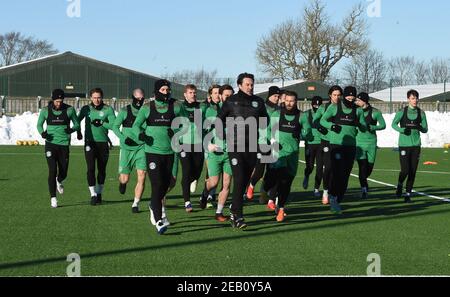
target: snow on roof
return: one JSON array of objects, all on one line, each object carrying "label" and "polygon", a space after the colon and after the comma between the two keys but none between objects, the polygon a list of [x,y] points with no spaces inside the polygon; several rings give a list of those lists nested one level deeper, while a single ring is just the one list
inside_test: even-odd
[{"label": "snow on roof", "polygon": [[[402,101],[406,101],[407,93],[409,90],[413,89],[418,91],[420,95],[420,98],[425,98],[443,93],[446,91],[449,91],[449,86],[446,87],[444,83],[439,84],[416,85],[412,85],[392,88],[392,101],[397,102]],[[390,102],[390,88],[388,88],[377,92],[369,94],[371,98],[372,97],[380,100]]]},{"label": "snow on roof", "polygon": [[63,52],[61,53],[59,53],[42,57],[32,60],[22,62],[14,64],[13,64],[6,66],[0,67],[0,70],[2,70],[19,66],[19,65],[23,65],[36,62],[42,60],[43,60],[54,57],[64,55],[65,53]]},{"label": "snow on roof", "polygon": [[[305,80],[300,79],[298,80],[284,81],[284,85],[282,81],[268,83],[260,84],[255,84],[254,87],[254,94],[257,95],[268,91],[271,86],[277,86],[280,88],[286,87],[288,86],[297,84],[305,82]],[[236,92],[240,89],[236,88],[235,89]]]}]

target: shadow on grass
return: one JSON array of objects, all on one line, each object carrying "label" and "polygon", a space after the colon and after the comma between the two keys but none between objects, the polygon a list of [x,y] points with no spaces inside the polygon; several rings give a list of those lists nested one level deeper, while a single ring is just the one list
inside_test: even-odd
[{"label": "shadow on grass", "polygon": [[[346,205],[344,214],[340,216],[336,216],[331,214],[311,214],[311,213],[324,210],[324,207],[305,207],[294,201],[290,207],[287,219],[284,223],[279,224],[265,218],[253,221],[248,229],[242,231],[231,229],[227,223],[221,224],[217,223],[213,225],[199,226],[191,225],[178,228],[178,223],[175,228],[170,228],[168,232],[164,237],[178,236],[188,233],[214,229],[229,228],[231,234],[228,236],[222,236],[210,238],[189,240],[175,243],[169,243],[155,244],[143,247],[129,248],[82,254],[80,255],[82,259],[143,252],[162,249],[175,249],[181,247],[192,246],[196,246],[224,240],[231,240],[236,241],[248,238],[262,237],[277,234],[281,231],[285,234],[314,230],[339,228],[349,225],[399,219],[439,214],[450,213],[450,209],[430,211],[423,213],[418,212],[433,206],[443,204],[439,202],[417,202],[413,204],[404,204],[399,201],[389,201],[383,202],[385,206],[390,206],[390,208],[380,208],[380,203],[366,204],[353,206],[351,205]],[[66,262],[66,256],[6,263],[0,264],[0,270],[61,262]],[[267,212],[260,212],[250,217],[267,217]],[[327,222],[331,223],[326,225],[322,224],[310,224],[312,223]],[[373,207],[368,209],[357,209],[361,206],[368,207]],[[192,228],[186,232],[182,230],[187,228]]]}]

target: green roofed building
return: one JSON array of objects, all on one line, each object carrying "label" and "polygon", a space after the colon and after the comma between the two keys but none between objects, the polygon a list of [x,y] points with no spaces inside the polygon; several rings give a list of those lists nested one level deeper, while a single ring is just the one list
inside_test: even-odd
[{"label": "green roofed building", "polygon": [[328,92],[330,86],[322,82],[316,81],[308,81],[298,80],[294,81],[286,82],[284,88],[280,82],[263,84],[264,85],[255,85],[255,94],[261,98],[266,99],[268,95],[268,90],[270,86],[275,85],[285,90],[293,91],[297,93],[299,101],[306,100],[310,101],[314,96],[319,96],[326,100],[328,99]]},{"label": "green roofed building", "polygon": [[[66,93],[75,94],[79,97],[83,98],[88,96],[89,90],[95,87],[99,87],[103,89],[105,98],[111,98],[124,99],[131,98],[132,89],[139,87],[146,91],[146,97],[151,97],[153,94],[154,82],[160,78],[83,56],[70,52],[65,52],[34,60],[4,67],[0,67],[0,95],[6,96],[10,98],[20,98],[41,96],[44,97],[49,97],[53,89],[58,88],[64,89]],[[183,99],[184,86],[173,82],[172,87],[172,96],[177,99]],[[198,98],[202,99],[207,97],[207,92],[198,90]]]}]

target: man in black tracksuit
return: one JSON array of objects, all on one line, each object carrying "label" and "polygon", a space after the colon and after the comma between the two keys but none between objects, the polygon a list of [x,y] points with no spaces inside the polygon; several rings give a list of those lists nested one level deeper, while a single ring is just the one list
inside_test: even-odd
[{"label": "man in black tracksuit", "polygon": [[[253,95],[254,77],[252,74],[244,73],[238,76],[237,84],[239,88],[239,92],[229,98],[224,102],[223,106],[218,114],[218,118],[224,125],[227,130],[227,149],[233,173],[234,187],[231,209],[231,222],[233,227],[241,229],[246,227],[243,217],[243,196],[257,162],[257,158],[262,156],[258,151],[258,141],[259,137],[258,132],[260,119],[264,121],[268,125],[269,120],[264,101],[259,97]],[[250,121],[254,120],[256,124],[255,131],[248,124],[247,120]],[[220,131],[217,136],[220,137]]]}]

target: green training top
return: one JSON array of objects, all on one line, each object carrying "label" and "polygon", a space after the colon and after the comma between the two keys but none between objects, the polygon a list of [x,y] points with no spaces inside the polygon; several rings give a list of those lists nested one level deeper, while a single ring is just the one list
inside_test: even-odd
[{"label": "green training top", "polygon": [[[325,104],[322,104],[318,109],[314,115],[313,120],[316,126],[320,125],[320,122],[322,117],[329,106],[333,105],[335,104],[329,103]],[[325,141],[329,141],[330,139],[330,132],[329,130],[327,134],[325,134],[325,135],[319,132],[321,139]]]},{"label": "green training top", "polygon": [[273,103],[268,100],[267,100],[265,104],[268,116],[271,117],[272,113],[273,113],[280,110],[280,106],[277,106],[279,105]]},{"label": "green training top", "polygon": [[[202,127],[205,119],[206,110],[208,107],[206,104],[198,102],[194,104],[189,104],[185,100],[181,105],[180,116],[187,118],[190,122],[189,128],[186,134],[180,137],[180,142],[184,144],[201,144],[203,140],[203,131]],[[201,111],[200,118],[200,127],[197,127],[195,120],[195,113],[197,109],[197,113]]]},{"label": "green training top", "polygon": [[79,130],[80,128],[79,122],[77,118],[75,109],[69,105],[64,104],[60,110],[54,110],[51,106],[43,108],[40,112],[39,117],[37,123],[37,129],[40,135],[45,131],[43,125],[45,121],[47,124],[47,129],[48,137],[45,141],[53,144],[66,146],[70,145],[71,134],[66,133],[66,129],[70,128],[70,120],[73,125],[72,130]]},{"label": "green training top", "polygon": [[[361,126],[366,127],[365,120],[363,115],[363,111],[359,108],[348,108],[341,102],[339,103],[330,105],[326,111],[323,115],[320,121],[320,125],[321,125],[329,130],[329,134],[330,144],[348,146],[356,146],[356,136],[358,131],[356,127]],[[334,124],[341,126],[342,129],[339,134],[331,130],[331,128]],[[342,110],[342,114],[338,115],[338,110]]]},{"label": "green training top", "polygon": [[[86,120],[85,125],[85,133],[84,137],[86,143],[91,142],[108,142],[108,129],[112,129],[113,124],[115,120],[115,114],[113,108],[108,105],[103,104],[98,107],[94,107],[93,104],[88,104],[90,105],[83,106],[78,116],[78,121],[81,123],[84,118]],[[96,120],[100,120],[102,124],[101,126],[97,127],[91,123]]]},{"label": "green training top", "polygon": [[[222,102],[217,103],[219,104],[211,103],[210,103],[206,110],[205,115],[206,120],[213,126],[211,128],[206,130],[205,134],[213,133],[211,141],[211,143],[215,144],[221,148],[222,152],[226,152],[226,137],[222,140],[217,137],[216,136],[216,130],[214,126],[214,123],[217,118],[218,113],[223,104]],[[209,153],[209,151],[206,152]]]},{"label": "green training top", "polygon": [[[420,133],[428,133],[428,126],[425,112],[421,111],[420,116],[418,112],[420,109],[407,106],[407,117],[404,117],[405,109],[401,110],[397,112],[394,119],[392,123],[392,128],[400,133],[399,138],[399,147],[414,147],[421,146],[421,138]],[[410,135],[405,135],[405,128],[410,126]],[[403,124],[407,124],[402,126],[402,121],[407,121]]]},{"label": "green training top", "polygon": [[300,138],[304,137],[310,133],[311,128],[309,123],[302,123],[301,120],[302,115],[300,111],[298,116],[296,115],[289,115],[284,113],[284,110],[273,112],[270,119],[271,125],[271,130],[278,125],[278,129],[275,133],[275,140],[279,142],[280,146],[280,150],[277,157],[285,157],[290,155],[299,151],[299,146]]},{"label": "green training top", "polygon": [[313,109],[310,109],[303,113],[300,120],[303,128],[309,126],[310,128],[310,132],[303,136],[306,144],[312,144],[312,145],[321,143],[322,135],[317,129],[317,124],[313,120],[316,113]]},{"label": "green training top", "polygon": [[380,131],[386,129],[386,124],[381,112],[377,109],[369,105],[369,108],[363,109],[363,114],[367,127],[358,126],[357,142],[358,146],[360,143],[361,145],[368,144],[376,145],[377,141],[377,136],[376,131]]},{"label": "green training top", "polygon": [[[124,141],[128,138],[133,139],[132,127],[135,120],[138,114],[139,110],[134,107],[131,104],[121,109],[116,118],[113,125],[112,129],[115,134],[120,140],[120,146],[127,150],[136,151],[144,147],[144,142],[139,140],[134,142],[136,145],[133,144],[132,146],[125,144]],[[122,125],[122,131],[120,128]]]},{"label": "green training top", "polygon": [[151,101],[143,106],[140,110],[134,123],[132,129],[132,135],[135,141],[139,141],[139,134],[144,130],[145,135],[153,138],[153,140],[145,143],[145,152],[148,153],[163,155],[169,155],[174,153],[171,143],[174,132],[171,128],[172,121],[176,117],[181,116],[181,107],[174,98],[167,101],[159,101],[157,100]]}]

